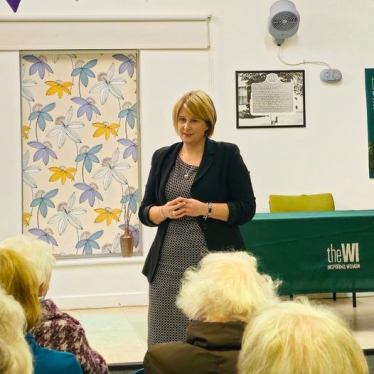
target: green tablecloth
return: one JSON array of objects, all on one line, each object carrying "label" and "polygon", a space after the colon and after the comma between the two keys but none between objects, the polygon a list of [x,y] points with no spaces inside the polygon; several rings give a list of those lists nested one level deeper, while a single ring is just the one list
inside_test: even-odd
[{"label": "green tablecloth", "polygon": [[257,257],[259,264],[259,270],[283,281],[279,290],[282,295],[306,293],[345,292],[353,292],[374,291],[374,209],[364,211],[308,212],[304,213],[257,213],[252,221],[241,227],[241,231],[248,251]]}]

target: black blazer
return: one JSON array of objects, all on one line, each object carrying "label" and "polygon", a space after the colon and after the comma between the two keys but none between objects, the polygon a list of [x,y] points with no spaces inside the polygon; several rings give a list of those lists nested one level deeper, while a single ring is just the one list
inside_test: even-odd
[{"label": "black blazer", "polygon": [[[234,249],[244,250],[245,246],[238,226],[250,221],[254,216],[256,208],[255,199],[249,174],[241,156],[238,147],[234,144],[214,141],[207,138],[205,145],[204,153],[191,188],[191,197],[202,202],[227,203],[229,210],[228,222],[212,219],[205,220],[201,217],[197,217],[205,237],[209,251],[230,250]],[[163,205],[167,203],[165,195],[165,186],[183,143],[176,143],[171,146],[162,148],[155,152],[152,159],[151,169],[146,186],[143,200],[139,209],[139,219],[145,225],[152,227],[156,226],[148,217],[149,209],[154,205]],[[169,221],[168,218],[158,226],[157,233],[145,262],[143,273],[151,283],[156,271],[163,241]]]}]

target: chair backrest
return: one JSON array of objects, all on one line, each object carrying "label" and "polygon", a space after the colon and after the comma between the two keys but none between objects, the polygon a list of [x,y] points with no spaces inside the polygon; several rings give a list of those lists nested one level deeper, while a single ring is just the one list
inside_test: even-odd
[{"label": "chair backrest", "polygon": [[321,193],[323,194],[303,195],[270,195],[269,197],[270,213],[285,212],[296,212],[319,211],[334,211],[335,207],[334,200],[332,194],[328,193]]}]

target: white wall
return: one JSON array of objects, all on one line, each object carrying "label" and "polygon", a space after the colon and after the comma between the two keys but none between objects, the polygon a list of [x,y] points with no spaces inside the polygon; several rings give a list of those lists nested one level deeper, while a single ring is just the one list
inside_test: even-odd
[{"label": "white wall", "polygon": [[[271,0],[212,0],[181,2],[173,0],[149,0],[136,2],[127,0],[68,0],[62,1],[22,0],[17,15],[73,15],[98,14],[117,15],[212,14],[211,26],[211,51],[145,51],[141,53],[140,81],[142,140],[142,184],[144,188],[153,150],[176,141],[170,121],[172,105],[187,90],[201,88],[211,93],[217,106],[218,121],[214,138],[237,143],[251,173],[259,212],[268,211],[268,195],[272,193],[290,194],[330,192],[334,195],[337,209],[373,209],[374,182],[368,179],[366,105],[365,101],[364,68],[374,67],[374,51],[371,46],[374,35],[371,18],[374,8],[374,1],[328,0],[294,0],[301,17],[301,22],[298,34],[284,43],[283,58],[291,62],[306,60],[321,60],[342,71],[344,80],[338,84],[327,84],[320,81],[319,74],[323,67],[311,65],[300,66],[306,70],[306,128],[262,129],[235,129],[235,70],[264,70],[291,69],[277,60],[277,49],[266,29]],[[0,238],[20,232],[21,200],[19,167],[21,163],[19,122],[18,85],[18,63],[16,54],[3,52],[0,55],[0,80],[3,86],[11,89],[0,99],[1,131],[11,138],[0,137],[0,148],[8,163],[0,165],[1,220]],[[128,264],[59,268],[51,289],[52,294],[62,300],[78,294],[80,300],[97,300],[101,296],[110,303],[112,296],[94,283],[97,278],[106,276],[109,285],[126,282],[118,275],[128,273]],[[112,292],[133,303],[133,294],[138,294],[136,303],[146,302],[146,281],[140,274],[141,263],[133,264],[127,282],[134,285],[134,292],[126,288],[115,288]],[[78,273],[96,290],[100,290],[99,295],[91,295],[86,288],[78,292]],[[143,244],[146,251],[155,233],[154,229],[144,228]],[[0,14],[11,16],[12,12],[4,0],[0,5]],[[72,306],[70,298],[66,305]]]}]

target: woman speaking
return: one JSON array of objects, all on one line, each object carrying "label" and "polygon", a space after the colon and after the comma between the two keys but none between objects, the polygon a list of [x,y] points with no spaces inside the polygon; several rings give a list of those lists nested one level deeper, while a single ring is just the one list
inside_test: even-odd
[{"label": "woman speaking", "polygon": [[139,210],[139,217],[142,223],[151,227],[158,227],[157,233],[146,260],[143,270],[150,284],[149,299],[148,344],[185,340],[185,333],[188,321],[181,311],[176,308],[175,303],[184,271],[191,266],[196,266],[205,254],[211,251],[234,250],[243,250],[245,246],[238,226],[251,220],[255,213],[255,199],[249,173],[243,161],[237,146],[233,144],[211,140],[217,117],[214,105],[210,97],[202,91],[193,91],[184,95],[173,107],[173,124],[181,142],[159,149],[154,153],[142,203]]}]

